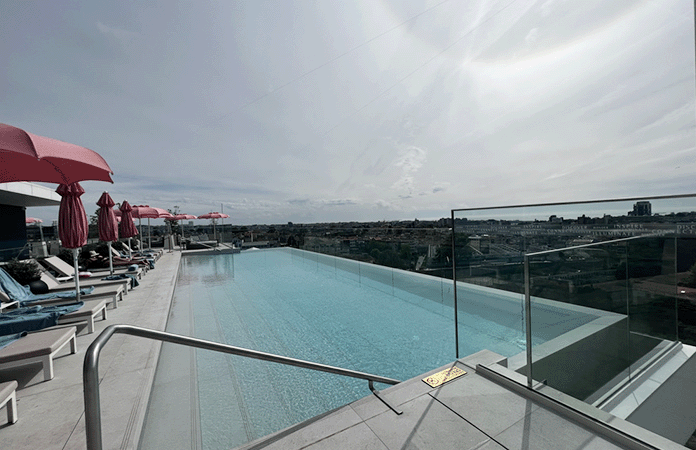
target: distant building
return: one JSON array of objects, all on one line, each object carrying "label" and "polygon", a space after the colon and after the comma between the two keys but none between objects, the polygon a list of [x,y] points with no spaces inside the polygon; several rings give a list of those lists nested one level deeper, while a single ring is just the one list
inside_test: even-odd
[{"label": "distant building", "polygon": [[628,212],[628,216],[652,216],[651,207],[651,203],[648,201],[639,201],[633,205],[633,211]]}]

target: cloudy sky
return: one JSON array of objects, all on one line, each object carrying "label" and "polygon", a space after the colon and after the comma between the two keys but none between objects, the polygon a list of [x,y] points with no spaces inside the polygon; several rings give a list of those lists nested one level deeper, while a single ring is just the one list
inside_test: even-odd
[{"label": "cloudy sky", "polygon": [[[90,214],[101,192],[107,189],[115,200],[168,208],[179,206],[183,213],[197,214],[224,209],[236,224],[440,218],[457,208],[696,192],[694,18],[692,0],[475,0],[357,0],[342,2],[328,0],[148,1],[0,1],[0,99],[0,121],[39,134],[91,148],[101,154],[114,170],[114,184],[85,182],[84,204]],[[57,208],[31,208],[27,214],[49,221],[57,218]]]}]

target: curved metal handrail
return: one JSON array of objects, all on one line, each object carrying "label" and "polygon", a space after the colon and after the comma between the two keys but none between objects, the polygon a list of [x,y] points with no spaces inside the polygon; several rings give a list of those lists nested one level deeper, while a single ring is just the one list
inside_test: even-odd
[{"label": "curved metal handrail", "polygon": [[398,414],[402,414],[384,400],[374,388],[373,382],[395,385],[401,381],[367,373],[272,354],[166,332],[128,325],[109,325],[92,343],[86,352],[83,369],[85,415],[87,450],[102,450],[101,419],[98,368],[99,355],[103,347],[115,333],[120,333],[193,347],[284,364],[351,377],[367,380],[371,391],[383,402]]}]

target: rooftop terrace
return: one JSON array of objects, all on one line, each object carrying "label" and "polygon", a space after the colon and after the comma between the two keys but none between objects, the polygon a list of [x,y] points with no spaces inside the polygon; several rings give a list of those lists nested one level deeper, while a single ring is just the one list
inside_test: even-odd
[{"label": "rooftop terrace", "polygon": [[[245,449],[270,448],[295,449],[363,448],[386,449],[419,448],[507,449],[526,448],[651,448],[674,449],[683,447],[644,429],[567,396],[549,387],[535,386],[535,390],[524,388],[524,377],[498,364],[505,359],[491,352],[484,351],[381,391],[385,399],[404,413],[397,415],[366,389],[366,397],[353,403],[244,446]],[[0,380],[15,379],[20,383],[17,393],[19,422],[0,426],[2,443],[9,448],[85,449],[86,443],[83,396],[82,365],[86,348],[107,325],[121,323],[161,330],[165,328],[182,252],[164,253],[156,266],[115,310],[110,310],[107,321],[98,321],[96,333],[78,335],[78,354],[59,357],[55,363],[55,378],[45,383],[39,366],[0,371]],[[117,334],[103,349],[99,370],[104,448],[136,449],[138,445],[160,347],[158,342]],[[467,374],[432,388],[420,379],[453,366],[463,369]],[[179,448],[197,448],[198,442],[185,442]],[[176,407],[176,399],[172,399],[172,407]]]}]

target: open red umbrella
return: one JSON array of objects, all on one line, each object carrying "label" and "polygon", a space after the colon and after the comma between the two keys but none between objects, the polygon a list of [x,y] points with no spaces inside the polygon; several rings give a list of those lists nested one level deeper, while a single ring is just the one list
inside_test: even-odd
[{"label": "open red umbrella", "polygon": [[78,181],[70,184],[60,184],[55,191],[62,197],[59,210],[59,236],[62,247],[73,249],[73,260],[75,272],[74,277],[76,289],[76,295],[78,302],[80,298],[79,274],[78,259],[78,249],[86,244],[88,233],[88,221],[80,196],[85,192]]},{"label": "open red umbrella", "polygon": [[[172,215],[166,210],[161,208],[151,207],[148,205],[136,205],[133,209],[133,216],[139,219],[146,218],[148,219],[148,245],[151,249],[150,218],[166,218]],[[142,228],[141,231],[141,237],[142,235]],[[140,221],[139,226],[141,227]]]},{"label": "open red umbrella", "polygon": [[125,199],[120,206],[117,214],[120,213],[122,214],[122,219],[120,225],[120,232],[121,236],[129,239],[129,258],[133,258],[132,257],[130,242],[131,237],[138,235],[138,231],[134,223],[134,219],[132,215],[133,208],[131,206]]},{"label": "open red umbrella", "polygon": [[29,133],[19,128],[9,125],[0,123],[0,182],[29,181],[47,182],[68,185],[74,182],[88,180],[96,180],[113,182],[110,175],[114,173],[104,159],[97,153],[89,149],[57,140]]},{"label": "open red umbrella", "polygon": [[25,219],[25,223],[28,224],[37,224],[39,228],[40,232],[41,241],[43,244],[44,240],[44,237],[42,229],[42,225],[41,225],[43,221],[41,219],[30,217],[26,217]]},{"label": "open red umbrella", "polygon": [[118,240],[118,226],[113,207],[115,203],[108,193],[104,191],[97,203],[100,208],[98,214],[98,222],[99,240],[107,242],[109,251],[110,273],[113,276],[113,266],[112,243],[113,242]]},{"label": "open red umbrella", "polygon": [[[190,220],[197,219],[198,217],[194,215],[186,214],[177,214],[170,217],[166,217],[165,220],[172,222],[173,221],[186,220]],[[183,226],[183,222],[182,225],[182,238],[183,236]]]},{"label": "open red umbrella", "polygon": [[132,207],[132,215],[134,218],[138,218],[138,224],[140,235],[140,250],[142,251],[144,248],[142,229],[142,225],[141,218],[159,218],[159,212],[154,208],[152,208],[147,205],[136,205]]},{"label": "open red umbrella", "polygon": [[[220,219],[229,218],[230,216],[226,214],[218,212],[212,212],[198,216],[199,219]],[[214,229],[214,239],[216,239],[216,224],[215,220],[212,220],[213,225]]]}]

